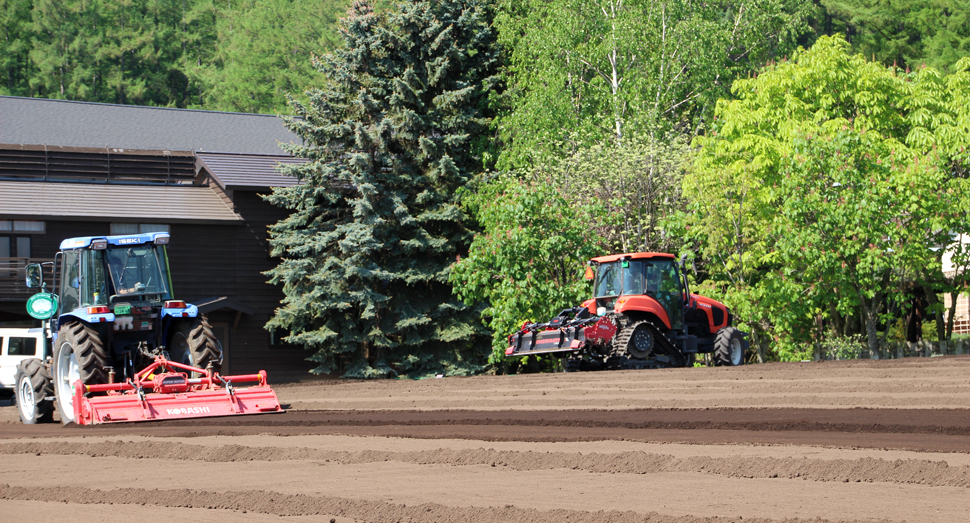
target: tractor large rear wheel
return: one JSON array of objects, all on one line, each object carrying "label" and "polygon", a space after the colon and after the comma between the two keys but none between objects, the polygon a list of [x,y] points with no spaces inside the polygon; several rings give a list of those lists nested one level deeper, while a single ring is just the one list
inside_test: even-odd
[{"label": "tractor large rear wheel", "polygon": [[52,401],[47,398],[53,397],[53,384],[47,369],[41,360],[33,358],[19,362],[16,369],[16,388],[15,392],[19,415],[23,424],[34,424],[44,422],[49,422],[53,420],[53,408]]},{"label": "tractor large rear wheel", "polygon": [[178,326],[178,330],[172,335],[169,347],[169,352],[172,360],[181,363],[198,368],[205,369],[211,363],[215,372],[220,371],[223,355],[221,346],[204,314],[197,317],[183,320]]},{"label": "tractor large rear wheel", "polygon": [[108,355],[99,334],[88,325],[78,322],[70,322],[59,328],[53,360],[53,371],[55,400],[63,424],[74,423],[74,401],[81,401],[74,397],[75,392],[74,383],[79,380],[85,385],[103,384],[107,382]]},{"label": "tractor large rear wheel", "polygon": [[742,335],[740,331],[733,327],[726,327],[718,331],[715,339],[714,350],[714,360],[716,365],[721,366],[736,366],[744,364],[744,347]]}]

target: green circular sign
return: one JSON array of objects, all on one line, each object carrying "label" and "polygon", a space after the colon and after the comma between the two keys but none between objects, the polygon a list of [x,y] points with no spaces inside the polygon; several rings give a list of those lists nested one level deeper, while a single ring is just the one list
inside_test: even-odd
[{"label": "green circular sign", "polygon": [[42,292],[36,294],[29,298],[26,306],[28,314],[36,319],[45,320],[50,318],[55,314],[57,307],[57,297],[51,293]]}]

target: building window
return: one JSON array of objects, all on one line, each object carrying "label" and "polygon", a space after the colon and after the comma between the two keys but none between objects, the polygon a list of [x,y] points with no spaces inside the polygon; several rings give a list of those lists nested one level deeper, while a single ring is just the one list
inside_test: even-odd
[{"label": "building window", "polygon": [[31,238],[28,236],[6,236],[0,235],[0,258],[31,258]]},{"label": "building window", "polygon": [[9,220],[0,220],[0,234],[7,233],[45,233],[45,221]]},{"label": "building window", "polygon": [[119,235],[145,233],[158,232],[169,232],[169,224],[145,224],[123,223],[110,223],[110,235]]},{"label": "building window", "polygon": [[31,238],[30,234],[43,234],[45,231],[45,222],[41,221],[11,220],[0,220],[0,258],[9,258],[13,257],[28,258],[32,257],[31,246]]}]

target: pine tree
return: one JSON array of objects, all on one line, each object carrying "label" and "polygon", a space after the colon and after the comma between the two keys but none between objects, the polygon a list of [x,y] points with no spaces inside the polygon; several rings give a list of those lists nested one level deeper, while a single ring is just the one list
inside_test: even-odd
[{"label": "pine tree", "polygon": [[289,128],[301,136],[306,144],[287,146],[291,153],[313,161],[287,170],[302,181],[302,185],[277,190],[267,199],[294,212],[271,228],[272,254],[283,258],[278,266],[267,273],[272,283],[282,284],[285,298],[266,328],[289,331],[285,340],[317,351],[308,359],[320,363],[314,372],[327,373],[343,367],[345,377],[377,377],[428,373],[465,374],[476,370],[489,352],[488,335],[474,310],[455,299],[447,280],[452,262],[465,251],[472,237],[455,195],[481,164],[472,143],[488,126],[487,96],[496,85],[498,52],[486,7],[478,0],[414,1],[399,5],[393,13],[376,14],[366,0],[354,2],[342,24],[345,47],[320,59],[318,67],[328,80],[323,88],[310,93],[309,103],[290,102],[299,117],[288,121]]},{"label": "pine tree", "polygon": [[31,16],[32,0],[2,0],[0,4],[0,95],[30,96],[29,82],[30,74],[29,53],[33,36]]}]

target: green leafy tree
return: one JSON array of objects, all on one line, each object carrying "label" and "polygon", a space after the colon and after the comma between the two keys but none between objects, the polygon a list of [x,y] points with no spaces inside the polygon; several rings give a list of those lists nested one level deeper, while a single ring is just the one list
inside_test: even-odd
[{"label": "green leafy tree", "polygon": [[455,292],[469,305],[484,301],[489,305],[481,313],[493,332],[493,353],[489,363],[497,364],[504,359],[505,337],[520,327],[524,321],[545,321],[567,308],[574,307],[589,297],[589,288],[582,276],[584,265],[592,257],[604,253],[601,242],[590,226],[602,212],[602,207],[597,205],[574,206],[561,187],[540,179],[525,183],[508,174],[484,182],[476,191],[468,192],[463,200],[464,206],[478,221],[483,230],[475,237],[467,256],[456,261],[450,276]]},{"label": "green leafy tree", "polygon": [[944,78],[932,68],[908,74],[848,53],[848,44],[840,38],[823,37],[808,51],[797,52],[792,60],[767,68],[755,79],[735,81],[733,89],[739,99],[719,104],[714,132],[695,141],[701,147],[694,171],[685,179],[684,190],[691,203],[683,227],[699,245],[713,287],[721,289],[751,326],[779,342],[790,357],[797,357],[793,343],[817,337],[823,319],[843,336],[861,332],[853,327],[862,321],[870,350],[877,349],[876,325],[906,281],[919,282],[926,270],[939,271],[939,258],[934,251],[951,232],[966,230],[964,179],[968,158],[966,94],[957,88],[966,85],[969,59],[957,63],[957,73]]},{"label": "green leafy tree", "polygon": [[488,93],[496,84],[497,49],[488,11],[479,1],[410,1],[389,14],[375,14],[367,2],[357,1],[344,20],[345,47],[321,58],[318,69],[328,78],[321,89],[311,92],[309,103],[292,102],[299,119],[289,120],[287,125],[304,139],[306,146],[288,145],[290,152],[314,161],[287,170],[302,181],[301,185],[276,191],[267,199],[294,212],[271,228],[272,253],[283,260],[268,273],[273,283],[282,284],[285,298],[266,328],[288,330],[286,341],[315,350],[310,359],[319,363],[316,372],[333,372],[343,360],[346,377],[370,377],[433,372],[460,374],[476,371],[487,353],[487,339],[477,311],[454,298],[448,280],[451,263],[467,250],[472,237],[455,192],[469,182],[480,163],[469,143],[488,126],[489,116],[484,110]]},{"label": "green leafy tree", "polygon": [[627,137],[621,142],[610,141],[577,148],[575,152],[557,164],[536,169],[571,196],[570,200],[579,209],[594,201],[605,210],[595,215],[586,214],[588,221],[583,225],[597,233],[610,252],[629,252],[648,251],[669,252],[680,248],[681,240],[671,235],[664,227],[665,219],[682,208],[681,187],[684,169],[688,164],[691,152],[685,135],[672,133],[661,139],[639,133]]},{"label": "green leafy tree", "polygon": [[[520,0],[503,3],[496,21],[503,43],[508,49],[509,110],[498,126],[506,146],[499,166],[513,167],[549,164],[581,147],[638,134],[661,132],[655,139],[671,128],[691,128],[709,111],[735,75],[791,48],[792,38],[800,32],[811,4],[793,1],[718,2],[614,0]],[[583,142],[572,140],[578,130]]]},{"label": "green leafy tree", "polygon": [[783,267],[781,278],[794,278],[798,285],[789,288],[802,291],[789,297],[790,301],[801,300],[816,311],[827,310],[829,319],[843,337],[850,317],[860,312],[865,326],[864,332],[870,352],[879,347],[877,327],[892,304],[902,302],[904,289],[899,278],[911,269],[925,266],[930,249],[919,234],[938,211],[933,204],[938,189],[946,184],[944,172],[934,158],[914,158],[909,154],[901,154],[885,143],[877,132],[861,132],[848,128],[826,136],[793,138],[791,153],[783,158],[779,170],[779,208],[771,229],[775,252]]}]

